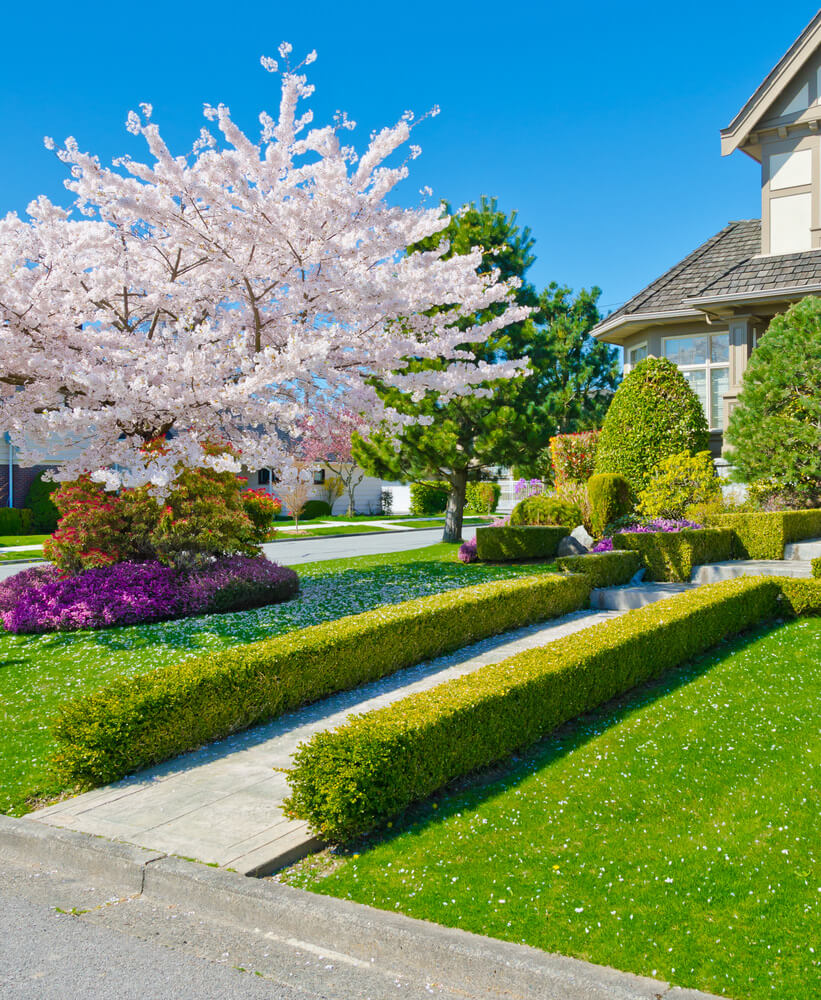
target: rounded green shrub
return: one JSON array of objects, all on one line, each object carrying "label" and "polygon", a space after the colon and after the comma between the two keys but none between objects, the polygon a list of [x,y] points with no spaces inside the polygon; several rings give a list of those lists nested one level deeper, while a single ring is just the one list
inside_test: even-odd
[{"label": "rounded green shrub", "polygon": [[61,485],[57,482],[47,482],[43,480],[43,472],[40,472],[30,486],[24,506],[31,511],[32,520],[31,525],[33,533],[51,533],[56,530],[59,516],[57,508],[50,497]]},{"label": "rounded green shrub", "polygon": [[509,525],[514,526],[541,525],[561,525],[572,529],[582,523],[582,512],[578,506],[554,496],[546,495],[541,495],[524,499],[515,506],[510,516]]},{"label": "rounded green shrub", "polygon": [[307,521],[322,517],[330,516],[332,512],[331,506],[325,501],[317,499],[307,501],[300,516],[300,521]]},{"label": "rounded green shrub", "polygon": [[678,368],[669,360],[650,357],[640,362],[625,378],[614,395],[605,418],[598,444],[596,463],[596,473],[615,473],[625,476],[635,497],[646,486],[651,473],[664,457],[683,452],[693,454],[708,449],[709,431],[701,404]]},{"label": "rounded green shrub", "polygon": [[684,517],[687,510],[694,505],[703,505],[717,501],[721,494],[720,485],[710,453],[705,451],[694,455],[684,452],[664,458],[653,472],[647,486],[639,495],[638,512],[644,517],[678,519]]},{"label": "rounded green shrub", "polygon": [[613,473],[597,473],[588,480],[587,493],[591,533],[596,537],[601,537],[604,533],[607,525],[629,515],[633,507],[629,482],[624,476]]},{"label": "rounded green shrub", "polygon": [[449,483],[437,481],[421,481],[410,484],[410,513],[414,516],[441,514],[446,510],[449,488]]}]

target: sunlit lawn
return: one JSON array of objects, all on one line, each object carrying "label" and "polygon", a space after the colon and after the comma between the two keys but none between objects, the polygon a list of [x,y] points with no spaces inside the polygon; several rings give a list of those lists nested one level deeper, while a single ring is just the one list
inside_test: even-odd
[{"label": "sunlit lawn", "polygon": [[732,998],[795,1000],[821,996],[821,739],[821,621],[809,619],[783,625],[757,637],[741,639],[565,729],[521,759],[418,808],[385,839],[307,861],[282,877],[293,884],[487,935],[527,944]]},{"label": "sunlit lawn", "polygon": [[555,568],[548,565],[499,566],[465,565],[456,559],[456,545],[436,545],[405,552],[326,561],[297,567],[302,583],[301,594],[292,601],[255,610],[124,628],[33,636],[15,636],[0,631],[0,812],[25,812],[27,799],[59,792],[48,772],[47,759],[52,749],[49,729],[59,703],[123,676],[131,676],[208,651],[245,643],[403,600],[491,580],[520,576]]}]

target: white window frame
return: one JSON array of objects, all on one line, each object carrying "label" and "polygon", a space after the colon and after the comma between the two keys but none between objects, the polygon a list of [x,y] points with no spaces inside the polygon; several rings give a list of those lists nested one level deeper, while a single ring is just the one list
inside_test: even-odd
[{"label": "white window frame", "polygon": [[[648,342],[644,341],[636,344],[631,345],[625,348],[625,361],[624,365],[625,371],[631,371],[635,366],[629,359],[631,352],[644,348],[646,352],[648,348]],[[645,353],[645,358],[648,356]]]},{"label": "white window frame", "polygon": [[667,358],[667,344],[670,342],[704,336],[708,337],[708,346],[706,362],[701,364],[676,365],[682,372],[697,371],[705,371],[705,376],[707,409],[705,413],[709,429],[713,431],[723,431],[722,427],[714,425],[712,412],[712,392],[711,371],[725,369],[728,373],[728,385],[729,383],[729,356],[727,362],[715,362],[711,361],[712,353],[712,346],[710,340],[713,336],[727,336],[729,346],[729,330],[715,330],[710,332],[689,334],[662,338],[662,355]]}]

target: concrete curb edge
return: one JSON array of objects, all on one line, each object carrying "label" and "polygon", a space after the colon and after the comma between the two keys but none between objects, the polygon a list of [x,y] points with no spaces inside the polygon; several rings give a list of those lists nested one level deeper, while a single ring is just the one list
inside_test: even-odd
[{"label": "concrete curb edge", "polygon": [[304,891],[99,837],[52,827],[30,820],[0,815],[0,856],[26,866],[39,865],[71,868],[71,873],[102,878],[124,895],[140,894],[161,904],[193,906],[206,918],[314,950],[322,949],[342,960],[388,970],[398,976],[432,978],[444,985],[494,991],[504,996],[539,996],[541,1000],[721,1000],[714,996],[528,947],[485,937],[347,901]]}]

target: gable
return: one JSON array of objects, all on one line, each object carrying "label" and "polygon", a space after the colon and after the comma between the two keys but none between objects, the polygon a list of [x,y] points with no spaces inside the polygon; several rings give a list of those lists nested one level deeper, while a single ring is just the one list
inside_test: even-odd
[{"label": "gable", "polygon": [[815,131],[821,121],[821,11],[819,11],[737,114],[730,126],[721,130],[722,155],[727,155],[739,148],[755,159],[761,160],[759,131],[774,130],[786,137],[789,127],[806,126]]}]

